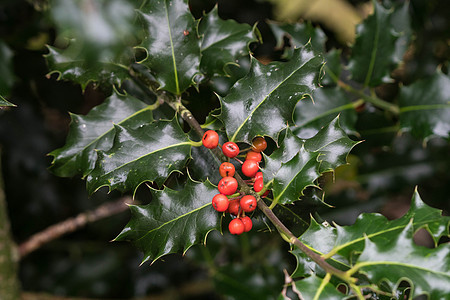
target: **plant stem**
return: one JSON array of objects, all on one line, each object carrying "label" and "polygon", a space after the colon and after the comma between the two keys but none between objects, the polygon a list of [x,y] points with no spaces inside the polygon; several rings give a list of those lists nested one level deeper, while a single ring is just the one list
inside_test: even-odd
[{"label": "plant stem", "polygon": [[[242,191],[246,194],[250,194],[254,196],[258,199],[258,207],[273,224],[277,229],[282,237],[288,242],[296,246],[328,273],[336,276],[350,284],[356,283],[356,279],[351,277],[345,272],[335,268],[325,261],[325,259],[310,249],[304,244],[285,226],[252,188],[248,186],[238,173],[236,172],[235,177]],[[177,112],[190,126],[198,135],[199,137],[203,137],[204,131],[198,122],[192,114],[181,102],[181,97],[176,98],[165,92],[160,90],[157,90],[152,83],[147,83],[151,91],[157,95],[157,97],[165,102]],[[211,150],[220,161],[226,161],[226,157],[218,147]]]},{"label": "plant stem", "polygon": [[364,99],[364,101],[368,102],[378,107],[389,111],[397,115],[400,113],[399,107],[396,105],[383,100],[378,98],[379,97],[369,96],[367,95],[361,91],[354,88],[340,80],[338,80],[337,83],[340,87],[347,91],[356,95]]}]

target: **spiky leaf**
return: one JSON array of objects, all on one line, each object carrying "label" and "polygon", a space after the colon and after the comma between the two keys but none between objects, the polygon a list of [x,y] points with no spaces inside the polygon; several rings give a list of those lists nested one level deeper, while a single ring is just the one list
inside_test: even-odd
[{"label": "spiky leaf", "polygon": [[146,1],[139,11],[143,23],[146,31],[146,35],[140,46],[144,48],[147,52],[147,58],[141,63],[149,68],[159,84],[161,89],[171,92],[178,95],[194,83],[193,78],[199,72],[200,56],[200,40],[197,34],[196,22],[190,12],[187,1],[183,0],[154,0],[150,1]]},{"label": "spiky leaf", "polygon": [[387,283],[391,288],[393,293],[395,293],[399,283],[403,280],[407,280],[411,285],[411,297],[422,295],[428,295],[430,299],[450,299],[450,245],[446,243],[432,249],[416,245],[413,240],[414,231],[413,219],[401,230],[397,231],[387,239],[374,241],[366,236],[364,249],[358,259],[358,261],[353,267],[351,272],[358,271],[365,274],[374,284]]},{"label": "spiky leaf", "polygon": [[325,281],[321,278],[314,275],[312,275],[304,279],[296,281],[292,283],[296,287],[292,289],[299,297],[299,299],[317,299],[342,300],[346,296],[341,293],[330,283]]},{"label": "spiky leaf", "polygon": [[272,31],[274,35],[277,42],[277,48],[281,48],[284,44],[284,37],[288,38],[292,48],[296,48],[301,47],[310,42],[315,50],[321,52],[325,52],[325,46],[326,36],[324,32],[319,28],[314,26],[310,23],[302,23],[286,24],[270,22],[268,24]]},{"label": "spiky leaf", "polygon": [[[87,0],[74,1],[68,0],[52,0],[52,7],[49,11],[50,15],[54,22],[60,38],[74,39],[78,45],[76,57],[82,61],[88,62],[89,65],[98,61],[114,61],[133,46],[137,41],[136,33],[140,31],[135,27],[135,1],[124,0],[99,0],[95,1]],[[73,59],[74,54],[70,55]]]},{"label": "spiky leaf", "polygon": [[8,101],[0,95],[0,107],[9,106],[17,106]]},{"label": "spiky leaf", "polygon": [[408,86],[402,87],[399,98],[400,112],[400,126],[403,131],[409,131],[415,136],[426,140],[432,137],[437,137],[450,138],[450,77],[439,71],[432,76],[426,79],[418,81]]},{"label": "spiky leaf", "polygon": [[293,128],[295,134],[303,138],[309,138],[313,136],[322,128],[323,124],[331,122],[338,114],[341,126],[347,133],[355,133],[355,124],[357,119],[357,115],[355,111],[354,106],[349,97],[341,88],[336,86],[337,87],[323,87],[315,90],[312,95],[313,101],[306,99],[298,103],[295,110],[294,119],[297,126]]},{"label": "spiky leaf", "polygon": [[108,186],[112,189],[117,189],[121,191],[125,191],[130,190],[135,191],[140,184],[146,181],[151,181],[161,185],[170,174],[174,171],[181,170],[185,165],[190,156],[191,143],[187,136],[180,127],[175,117],[170,121],[158,121],[148,124],[143,124],[136,128],[128,126],[114,125],[115,135],[113,146],[109,151],[98,151],[98,158],[94,168],[87,178],[87,189],[90,194],[103,186]]},{"label": "spiky leaf", "polygon": [[233,20],[222,20],[218,15],[218,9],[217,6],[201,20],[198,28],[199,34],[202,38],[201,47],[201,58],[200,67],[202,71],[210,76],[218,75],[225,76],[230,74],[226,67],[230,64],[237,65],[237,59],[242,56],[249,54],[248,44],[254,41],[257,41],[256,34],[257,29],[247,24],[240,24]]},{"label": "spiky leaf", "polygon": [[274,62],[267,65],[260,64],[254,57],[252,61],[250,71],[246,76],[238,81],[230,90],[227,96],[221,99],[222,107],[222,112],[219,117],[225,125],[227,134],[231,141],[241,141],[250,143],[255,136],[269,136],[278,141],[278,134],[288,123],[292,123],[292,116],[296,103],[315,89],[318,83],[319,73],[324,62],[320,55],[315,55],[310,45],[301,48],[296,49],[290,61],[284,63],[280,62]]},{"label": "spiky leaf", "polygon": [[93,82],[115,86],[121,86],[122,82],[129,77],[128,69],[126,59],[122,65],[122,63],[106,59],[102,57],[98,57],[96,62],[88,63],[80,53],[78,48],[83,46],[75,42],[65,49],[58,49],[47,45],[49,53],[45,55],[50,72],[49,75],[54,73],[58,74],[58,79],[73,81],[81,85],[83,91],[89,83]]},{"label": "spiky leaf", "polygon": [[319,152],[320,154],[318,159],[320,162],[320,173],[333,170],[339,166],[347,163],[347,157],[352,148],[358,143],[349,138],[340,126],[340,118],[336,118],[329,123],[329,124],[325,126],[313,137],[306,140],[304,145],[306,150],[310,152]]},{"label": "spiky leaf", "polygon": [[353,46],[352,55],[349,64],[349,68],[352,74],[352,79],[362,83],[366,86],[376,86],[384,82],[389,82],[389,72],[395,67],[396,61],[396,41],[398,37],[394,32],[390,22],[390,16],[392,12],[388,11],[376,1],[372,1],[374,6],[374,13],[370,16],[361,24],[357,26],[357,35],[355,45]]},{"label": "spiky leaf", "polygon": [[185,253],[192,245],[200,243],[206,243],[206,237],[209,232],[213,230],[220,230],[220,215],[212,208],[211,201],[212,197],[217,193],[217,188],[208,181],[200,183],[189,179],[183,190],[179,191],[172,190],[166,187],[162,190],[157,190],[151,189],[152,197],[152,201],[147,205],[130,205],[132,216],[130,221],[115,240],[128,240],[133,242],[144,254],[143,262],[148,261],[153,261],[164,255],[171,253]]},{"label": "spiky leaf", "polygon": [[[421,199],[417,190],[412,197],[410,209],[404,216],[398,219],[390,221],[380,214],[368,213],[361,214],[352,226],[342,226],[336,225],[334,228],[329,225],[318,224],[313,218],[310,227],[299,239],[320,254],[330,258],[332,262],[343,267],[349,266],[349,262],[364,250],[365,240],[367,237],[374,243],[378,244],[393,239],[408,226],[412,226],[414,232],[421,228],[425,228],[430,232],[436,244],[441,236],[449,236],[450,217],[442,215],[441,211],[425,204]],[[299,265],[296,272],[294,272],[295,276],[303,276],[305,270],[305,266]],[[293,251],[299,261],[308,264],[308,260],[304,261],[304,255],[298,251]]]},{"label": "spiky leaf", "polygon": [[94,108],[85,116],[71,114],[71,121],[69,134],[65,146],[51,152],[50,155],[54,157],[50,170],[58,176],[67,177],[78,175],[86,176],[94,167],[97,157],[97,150],[107,151],[112,147],[115,132],[114,128],[114,124],[135,129],[142,125],[153,121],[151,107],[147,105],[143,102],[131,96],[123,96],[114,94],[102,104]]},{"label": "spiky leaf", "polygon": [[342,67],[341,60],[341,54],[342,50],[340,49],[334,49],[325,54],[326,65],[325,63],[325,72],[324,76],[321,81],[321,85],[326,86],[335,86],[340,77]]},{"label": "spiky leaf", "polygon": [[348,138],[345,133],[339,126],[337,118],[324,127],[313,137],[307,140],[303,140],[294,135],[289,128],[287,129],[279,149],[275,150],[270,157],[265,157],[265,167],[263,170],[264,177],[266,182],[273,181],[273,188],[274,200],[282,204],[292,203],[297,200],[307,186],[315,186],[314,181],[324,172],[333,170],[340,165],[345,164],[347,156],[350,151],[357,143]]}]

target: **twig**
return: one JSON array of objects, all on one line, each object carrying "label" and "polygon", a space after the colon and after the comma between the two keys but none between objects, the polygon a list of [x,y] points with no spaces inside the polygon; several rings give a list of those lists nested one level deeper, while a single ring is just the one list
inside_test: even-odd
[{"label": "twig", "polygon": [[48,243],[68,233],[74,232],[90,223],[121,213],[127,209],[127,203],[132,201],[131,197],[123,197],[116,201],[103,204],[91,211],[87,211],[80,214],[73,218],[70,218],[62,222],[52,225],[44,230],[33,235],[19,246],[19,254],[21,259],[32,252],[36,250],[44,244]]}]

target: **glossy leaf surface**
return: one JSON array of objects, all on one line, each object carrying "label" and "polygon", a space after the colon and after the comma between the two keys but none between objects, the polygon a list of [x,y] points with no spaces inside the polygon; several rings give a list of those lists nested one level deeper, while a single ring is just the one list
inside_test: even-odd
[{"label": "glossy leaf surface", "polygon": [[8,101],[0,95],[0,107],[5,106],[17,106]]},{"label": "glossy leaf surface", "polygon": [[364,84],[366,86],[376,86],[384,82],[389,82],[389,72],[395,67],[396,55],[396,41],[398,36],[393,33],[393,29],[390,25],[390,16],[391,12],[387,10],[376,1],[372,1],[374,5],[374,13],[370,16],[361,24],[357,26],[357,35],[355,44],[352,51],[352,56],[350,60],[349,67],[352,74],[352,79]]},{"label": "glossy leaf surface", "polygon": [[230,73],[227,69],[227,65],[232,64],[237,64],[237,59],[242,56],[249,54],[248,44],[257,40],[254,30],[258,30],[247,24],[240,24],[233,20],[222,20],[218,15],[217,5],[212,11],[203,17],[199,24],[198,28],[199,34],[202,38],[201,47],[201,60],[200,67],[202,71],[210,76],[219,75],[226,76]]},{"label": "glossy leaf surface", "polygon": [[58,176],[67,177],[78,175],[86,176],[95,166],[98,150],[107,151],[112,147],[115,133],[114,124],[135,129],[144,124],[151,123],[153,120],[151,108],[143,102],[130,96],[123,96],[114,94],[102,104],[92,109],[86,116],[71,114],[71,121],[69,134],[65,146],[51,152],[50,155],[54,157],[50,170]]},{"label": "glossy leaf surface", "polygon": [[402,87],[399,98],[400,114],[400,122],[401,130],[410,132],[416,137],[426,139],[433,137],[437,137],[450,138],[450,77],[438,71],[436,74],[426,79],[418,81],[408,86]]},{"label": "glossy leaf surface", "polygon": [[320,173],[333,170],[339,166],[347,163],[347,157],[352,148],[358,143],[349,138],[339,124],[340,118],[336,118],[329,123],[329,124],[325,126],[313,137],[306,140],[304,146],[307,151],[320,153],[318,159],[320,163],[319,169]]},{"label": "glossy leaf surface", "polygon": [[323,87],[315,90],[312,95],[313,101],[310,99],[305,99],[299,102],[295,109],[294,119],[297,126],[292,129],[294,133],[302,138],[309,138],[313,136],[326,124],[330,122],[339,114],[340,126],[348,133],[354,133],[357,116],[352,102],[348,95],[340,88],[336,86],[337,87]]},{"label": "glossy leaf surface", "polygon": [[[450,217],[446,216],[442,216],[442,212],[425,204],[421,199],[417,190],[412,197],[410,209],[405,215],[398,219],[390,221],[380,214],[370,213],[361,214],[353,225],[349,226],[341,226],[337,225],[333,227],[329,225],[318,224],[313,218],[310,227],[300,238],[301,241],[315,250],[318,254],[327,254],[327,257],[332,257],[331,261],[343,267],[349,266],[349,261],[364,250],[366,237],[376,244],[382,244],[389,240],[394,239],[409,225],[415,233],[419,228],[425,228],[430,232],[436,244],[441,236],[449,236]],[[293,276],[304,276],[305,269],[305,265],[299,265]],[[305,257],[300,251],[293,251],[300,262],[304,262]],[[387,268],[387,273],[391,268]]]},{"label": "glossy leaf surface", "polygon": [[296,281],[292,284],[295,285],[295,293],[296,293],[304,299],[317,299],[338,300],[342,300],[346,296],[341,293],[330,283],[325,283],[322,278],[312,275],[302,280]]},{"label": "glossy leaf surface", "polygon": [[346,159],[348,154],[357,143],[348,138],[344,131],[339,126],[337,118],[324,127],[313,137],[307,140],[303,140],[294,135],[289,128],[286,131],[279,149],[276,149],[269,157],[265,156],[265,167],[263,170],[265,181],[273,180],[273,188],[274,200],[282,204],[287,204],[296,201],[304,189],[308,186],[315,186],[314,181],[324,172],[333,170],[339,166],[346,163]]},{"label": "glossy leaf surface", "polygon": [[48,46],[49,53],[45,55],[50,72],[49,75],[56,73],[58,74],[58,79],[69,80],[80,84],[83,91],[90,82],[96,82],[109,85],[121,86],[122,82],[129,77],[128,69],[127,65],[116,62],[99,57],[97,61],[89,64],[81,54],[80,56],[79,49],[82,46],[76,42],[67,48],[63,50]]},{"label": "glossy leaf surface", "polygon": [[140,46],[144,48],[147,52],[147,58],[141,63],[150,69],[162,89],[173,93],[179,95],[194,83],[193,78],[199,72],[200,56],[200,40],[197,34],[197,24],[190,12],[187,1],[181,0],[154,0],[150,1],[146,1],[139,11],[142,22],[146,30],[146,35]]},{"label": "glossy leaf surface", "polygon": [[411,297],[422,295],[428,295],[430,299],[450,299],[450,248],[448,243],[443,244],[434,249],[430,249],[422,246],[418,246],[413,242],[414,228],[411,221],[402,231],[397,231],[386,240],[378,240],[376,243],[369,238],[365,238],[365,247],[354,267],[360,272],[366,274],[371,281],[377,284],[384,282],[388,283],[395,294],[398,284],[403,280],[408,280],[411,285]]},{"label": "glossy leaf surface", "polygon": [[126,240],[132,241],[144,254],[143,262],[156,260],[162,256],[171,253],[185,253],[193,244],[206,243],[206,237],[209,232],[213,230],[220,230],[220,215],[212,208],[211,200],[217,192],[217,188],[209,182],[195,182],[189,179],[183,190],[177,191],[166,188],[162,190],[157,190],[151,189],[152,197],[152,201],[147,205],[130,205],[132,216],[130,221],[116,239],[117,241]]},{"label": "glossy leaf surface", "polygon": [[111,189],[117,189],[121,191],[125,191],[130,190],[135,191],[140,184],[146,181],[151,181],[161,185],[170,174],[174,171],[181,170],[185,165],[190,156],[191,143],[187,136],[180,127],[175,117],[172,121],[158,121],[148,124],[143,124],[136,128],[118,125],[114,125],[115,135],[114,142],[112,148],[107,151],[98,151],[98,157],[94,170],[87,176],[87,189],[89,193],[93,193],[102,186],[107,186]]},{"label": "glossy leaf surface", "polygon": [[319,28],[314,26],[310,23],[301,23],[287,24],[271,22],[268,24],[272,31],[274,35],[277,42],[276,48],[280,48],[283,47],[285,37],[289,39],[290,44],[292,48],[296,48],[301,47],[310,42],[314,50],[321,52],[325,52],[325,46],[326,36],[324,32]]},{"label": "glossy leaf surface", "polygon": [[99,61],[108,61],[115,60],[136,43],[138,30],[135,26],[135,2],[127,0],[98,0],[94,1],[88,0],[73,1],[69,0],[52,0],[52,8],[49,12],[55,24],[60,38],[75,39],[79,47],[77,47],[77,58],[90,64]]},{"label": "glossy leaf surface", "polygon": [[282,129],[287,127],[287,123],[292,123],[292,116],[296,103],[315,89],[318,83],[319,73],[324,62],[320,55],[315,55],[310,45],[303,48],[296,49],[290,61],[284,63],[280,62],[274,62],[267,65],[263,65],[253,58],[250,72],[233,86],[227,96],[221,99],[222,111],[220,118],[224,123],[228,137],[232,141],[240,141],[250,143],[255,136],[269,136],[277,142],[278,134]]}]

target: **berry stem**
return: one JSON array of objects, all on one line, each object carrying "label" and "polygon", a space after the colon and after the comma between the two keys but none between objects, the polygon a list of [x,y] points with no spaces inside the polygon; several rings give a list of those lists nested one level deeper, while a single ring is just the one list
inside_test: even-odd
[{"label": "berry stem", "polygon": [[[351,277],[351,275],[332,266],[326,262],[324,258],[309,248],[298,239],[278,218],[255,191],[251,187],[250,188],[237,172],[235,178],[241,188],[240,191],[248,195],[253,195],[257,200],[257,204],[259,208],[273,224],[277,229],[282,237],[283,237],[290,243],[296,246],[328,273],[336,276],[350,284],[354,284],[356,282],[356,278]],[[181,97],[179,96],[175,97],[167,92],[157,89],[158,85],[155,83],[146,81],[147,84],[150,90],[171,107],[183,118],[198,135],[199,137],[203,137],[204,131],[198,122],[192,114],[181,102]],[[218,159],[222,162],[227,161],[227,159],[220,149],[218,147],[211,150]],[[136,74],[133,70],[129,72],[137,81],[140,77],[136,78]]]}]

